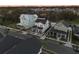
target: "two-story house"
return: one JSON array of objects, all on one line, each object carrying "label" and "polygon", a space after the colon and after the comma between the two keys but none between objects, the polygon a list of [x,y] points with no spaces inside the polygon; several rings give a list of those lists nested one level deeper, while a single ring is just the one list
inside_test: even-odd
[{"label": "two-story house", "polygon": [[35,21],[37,20],[38,16],[35,14],[21,14],[19,18],[20,19],[20,23],[17,24],[18,29],[19,28],[23,28],[27,29],[35,25]]},{"label": "two-story house", "polygon": [[68,25],[63,22],[59,22],[57,23],[52,27],[51,28],[49,31],[47,36],[49,36],[57,39],[58,40],[71,41],[72,36],[71,38],[72,34],[72,28],[68,26]]},{"label": "two-story house", "polygon": [[49,24],[49,20],[48,20],[45,18],[39,18],[35,21],[35,25],[32,27],[32,31],[38,33],[43,33],[48,29],[50,25]]}]

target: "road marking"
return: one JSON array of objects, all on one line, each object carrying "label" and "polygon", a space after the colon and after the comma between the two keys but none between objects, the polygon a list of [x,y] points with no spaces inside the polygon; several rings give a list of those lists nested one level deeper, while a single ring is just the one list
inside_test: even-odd
[{"label": "road marking", "polygon": [[48,39],[52,40],[63,43],[67,43],[67,42],[59,40],[57,40],[53,38],[45,37]]},{"label": "road marking", "polygon": [[[64,41],[59,40],[59,41],[52,38],[46,37],[48,39],[52,40],[63,43],[69,43]],[[71,44],[71,45],[76,46],[79,48],[79,45],[72,43]]]},{"label": "road marking", "polygon": [[49,53],[45,51],[44,50],[42,54],[49,54]]},{"label": "road marking", "polygon": [[46,48],[43,48],[43,50],[47,51],[53,54],[53,53],[56,54],[58,54],[54,51],[50,50]]}]

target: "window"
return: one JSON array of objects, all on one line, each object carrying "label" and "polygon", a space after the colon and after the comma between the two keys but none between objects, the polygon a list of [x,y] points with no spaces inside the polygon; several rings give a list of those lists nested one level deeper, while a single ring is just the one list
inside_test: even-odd
[{"label": "window", "polygon": [[62,34],[62,38],[65,39],[65,34]]},{"label": "window", "polygon": [[59,35],[58,33],[58,37],[61,37],[60,33]]},{"label": "window", "polygon": [[35,32],[36,31],[35,28],[32,28],[32,31]]}]

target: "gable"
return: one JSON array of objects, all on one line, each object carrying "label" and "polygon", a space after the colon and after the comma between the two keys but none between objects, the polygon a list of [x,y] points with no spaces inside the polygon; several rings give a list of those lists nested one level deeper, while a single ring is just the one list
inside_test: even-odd
[{"label": "gable", "polygon": [[44,24],[48,21],[44,18],[39,18],[34,22],[39,23],[40,23]]},{"label": "gable", "polygon": [[66,27],[63,23],[59,23],[55,25],[54,28],[54,29],[59,30],[66,32],[67,32],[68,28],[69,27]]}]

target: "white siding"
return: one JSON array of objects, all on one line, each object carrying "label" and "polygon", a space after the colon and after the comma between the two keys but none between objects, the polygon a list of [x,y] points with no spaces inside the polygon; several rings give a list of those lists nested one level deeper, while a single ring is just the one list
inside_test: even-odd
[{"label": "white siding", "polygon": [[49,29],[49,21],[47,19],[46,23],[43,28],[42,32],[44,32],[48,27]]},{"label": "white siding", "polygon": [[28,28],[34,26],[35,22],[35,19],[36,21],[38,16],[34,14],[34,15],[22,14],[20,17],[20,22],[22,25],[23,26],[27,29]]},{"label": "white siding", "polygon": [[39,22],[40,23],[36,23],[34,24],[38,27],[43,27],[44,29],[44,24],[43,24]]}]

